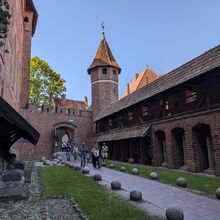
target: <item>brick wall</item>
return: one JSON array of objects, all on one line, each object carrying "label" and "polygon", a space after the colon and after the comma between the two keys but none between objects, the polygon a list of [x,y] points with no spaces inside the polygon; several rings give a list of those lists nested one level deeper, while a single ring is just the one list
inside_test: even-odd
[{"label": "brick wall", "polygon": [[77,137],[79,142],[79,146],[83,141],[89,146],[93,144],[90,139],[91,131],[91,112],[87,111],[87,112],[84,111],[77,115],[69,115],[50,112],[39,112],[36,106],[31,105],[29,109],[22,109],[20,112],[23,117],[35,128],[39,131],[41,135],[38,142],[36,146],[35,146],[28,142],[19,142],[15,144],[11,149],[16,152],[18,157],[21,159],[29,160],[36,159],[40,159],[43,155],[50,159],[52,156],[55,139],[55,134],[53,125],[57,123],[64,122],[69,122],[69,119],[76,126],[77,132]]},{"label": "brick wall", "polygon": [[[107,74],[102,74],[102,67],[98,67],[90,71],[92,87],[92,99],[93,119],[97,116],[99,112],[103,110],[105,107],[110,105],[118,100],[118,70],[115,69],[111,67],[105,67],[107,70]],[[113,73],[113,70],[115,70],[116,74]]]},{"label": "brick wall", "polygon": [[198,132],[195,131],[195,126],[203,124],[208,125],[210,129],[210,133],[212,144],[212,154],[214,165],[214,172],[216,175],[220,175],[220,123],[219,125],[220,117],[220,111],[218,110],[210,112],[204,112],[203,114],[189,115],[181,118],[168,120],[163,122],[159,122],[152,125],[152,141],[154,152],[154,165],[159,166],[161,165],[161,156],[162,152],[160,144],[156,134],[159,129],[165,132],[166,141],[167,161],[167,168],[179,168],[178,161],[182,160],[182,154],[178,153],[178,147],[175,139],[172,130],[176,128],[182,128],[184,132],[185,146],[185,156],[186,166],[188,170],[195,172],[203,172],[206,167],[207,169],[207,153],[205,148],[204,137],[200,136]]}]

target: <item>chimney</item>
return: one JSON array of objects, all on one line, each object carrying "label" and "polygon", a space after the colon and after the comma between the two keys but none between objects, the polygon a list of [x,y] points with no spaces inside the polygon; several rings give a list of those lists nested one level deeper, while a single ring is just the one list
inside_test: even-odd
[{"label": "chimney", "polygon": [[139,73],[136,73],[135,75],[135,79],[137,79],[139,75]]},{"label": "chimney", "polygon": [[127,93],[129,96],[130,93],[129,84],[127,84]]}]

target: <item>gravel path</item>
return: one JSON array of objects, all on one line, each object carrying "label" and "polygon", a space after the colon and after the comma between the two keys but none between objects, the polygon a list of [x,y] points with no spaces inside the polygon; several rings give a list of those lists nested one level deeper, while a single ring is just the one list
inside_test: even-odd
[{"label": "gravel path", "polygon": [[39,177],[38,168],[34,167],[32,172],[31,183],[29,186],[30,190],[30,196],[25,200],[2,202],[4,201],[0,201],[0,219],[3,220],[80,220],[85,219],[81,215],[79,209],[72,199],[68,198],[55,198],[45,199],[42,193],[42,189]]}]

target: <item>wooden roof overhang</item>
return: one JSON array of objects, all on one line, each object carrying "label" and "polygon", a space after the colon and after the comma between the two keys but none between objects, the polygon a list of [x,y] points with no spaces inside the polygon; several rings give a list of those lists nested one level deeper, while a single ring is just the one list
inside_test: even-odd
[{"label": "wooden roof overhang", "polygon": [[0,149],[1,151],[3,147],[5,150],[9,150],[9,149],[15,142],[21,138],[23,138],[31,142],[32,144],[36,144],[38,141],[40,134],[37,130],[32,127],[21,115],[17,112],[1,97],[0,98]]},{"label": "wooden roof overhang", "polygon": [[149,125],[147,125],[140,127],[139,128],[135,126],[130,128],[122,129],[118,130],[117,128],[115,131],[100,135],[97,139],[96,142],[110,141],[121,140],[133,138],[142,138],[146,136],[147,136],[150,131],[151,127],[150,123]]}]

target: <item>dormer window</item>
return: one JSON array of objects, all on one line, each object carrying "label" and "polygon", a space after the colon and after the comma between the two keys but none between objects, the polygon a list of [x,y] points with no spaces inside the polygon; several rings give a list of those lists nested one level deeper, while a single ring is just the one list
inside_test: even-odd
[{"label": "dormer window", "polygon": [[107,69],[105,68],[102,69],[102,74],[107,74]]},{"label": "dormer window", "polygon": [[110,128],[112,125],[112,119],[110,119],[112,118],[108,119],[108,124]]},{"label": "dormer window", "polygon": [[185,93],[185,97],[186,103],[191,103],[196,101],[197,99],[197,94],[195,90],[186,90]]},{"label": "dormer window", "polygon": [[133,112],[128,112],[128,119],[129,121],[133,120]]},{"label": "dormer window", "polygon": [[142,110],[142,116],[145,117],[149,115],[149,111],[147,106],[142,106],[141,112]]}]

